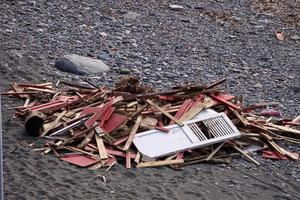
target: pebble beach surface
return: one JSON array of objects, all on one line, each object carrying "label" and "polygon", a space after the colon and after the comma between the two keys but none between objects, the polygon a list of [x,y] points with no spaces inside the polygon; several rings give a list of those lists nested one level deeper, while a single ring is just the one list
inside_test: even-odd
[{"label": "pebble beach surface", "polygon": [[[131,1],[107,0],[102,1],[86,0],[58,0],[54,1],[40,0],[3,0],[0,5],[0,91],[6,91],[10,82],[39,82],[65,80],[80,82],[80,76],[58,71],[54,66],[55,59],[67,54],[76,54],[100,59],[111,68],[108,72],[83,76],[91,79],[94,84],[112,86],[119,76],[128,74],[138,76],[143,83],[161,90],[188,82],[209,83],[225,77],[227,81],[223,88],[238,96],[243,95],[246,104],[265,101],[276,101],[281,103],[279,109],[286,118],[297,117],[300,109],[300,15],[299,0],[261,0],[237,0],[163,1],[145,0]],[[70,165],[50,155],[43,156],[38,152],[33,152],[27,145],[34,142],[33,148],[39,144],[38,139],[26,135],[21,121],[11,119],[13,112],[10,108],[23,103],[12,98],[2,97],[4,167],[4,185],[5,199],[155,199],[159,200],[170,199],[245,199],[298,199],[300,195],[300,174],[299,161],[273,161],[254,156],[262,165],[258,167],[240,158],[234,159],[229,165],[217,164],[198,164],[184,167],[180,172],[165,167],[141,169],[126,169],[122,166],[116,166],[107,172],[103,169],[91,171]],[[285,144],[286,149],[300,152],[300,145]]]}]

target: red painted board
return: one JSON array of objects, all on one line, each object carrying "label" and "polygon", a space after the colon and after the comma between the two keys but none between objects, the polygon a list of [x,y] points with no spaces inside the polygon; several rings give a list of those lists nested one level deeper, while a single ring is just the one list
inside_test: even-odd
[{"label": "red painted board", "polygon": [[177,153],[176,159],[182,159],[184,155],[184,152],[181,152]]},{"label": "red painted board", "polygon": [[103,115],[103,117],[101,119],[100,123],[100,127],[103,127],[104,123],[109,119],[113,112],[115,108],[110,106]]},{"label": "red painted board", "polygon": [[94,115],[85,122],[85,126],[88,128],[89,128],[97,121],[101,120],[102,117],[107,110],[111,105],[111,103],[109,102],[107,103],[103,106],[104,107],[98,108],[100,109],[96,111]]},{"label": "red painted board", "polygon": [[[262,153],[263,151],[262,157],[265,158],[280,160],[286,160],[289,159],[285,156],[283,156],[278,153],[273,151],[263,150]],[[299,154],[297,153],[292,153],[292,155],[294,155],[297,159],[299,158]]]},{"label": "red painted board", "polygon": [[124,143],[126,140],[127,142],[127,140],[129,136],[126,136],[118,140],[113,143],[114,146],[118,146],[120,144]]},{"label": "red painted board", "polygon": [[100,159],[93,158],[85,155],[80,154],[76,155],[78,154],[74,154],[70,155],[67,155],[60,158],[62,160],[81,167],[86,167],[90,165],[94,164],[100,161]]},{"label": "red painted board", "polygon": [[161,119],[159,122],[158,120],[158,126],[160,127],[164,127],[164,125]]},{"label": "red painted board", "polygon": [[128,119],[127,118],[126,116],[115,113],[113,113],[103,126],[102,128],[106,133],[110,133],[111,132],[117,128]]},{"label": "red painted board", "polygon": [[174,98],[176,97],[172,96],[160,95],[158,96],[160,100],[172,101],[176,99]]},{"label": "red painted board", "polygon": [[198,94],[195,98],[196,103],[197,102],[199,102],[205,99],[203,98],[206,97],[202,94]]},{"label": "red painted board", "polygon": [[84,150],[87,151],[95,151],[99,149],[95,148],[88,144],[88,145],[85,146]]},{"label": "red painted board", "polygon": [[[121,157],[125,158],[126,156],[126,154],[124,152],[116,150],[106,148],[107,153],[110,155],[118,156]],[[136,154],[131,152],[130,154],[130,158],[133,159],[135,159],[136,155]]]},{"label": "red painted board", "polygon": [[157,126],[155,128],[156,130],[160,130],[160,131],[168,133],[168,132],[171,130],[163,127]]},{"label": "red painted board", "polygon": [[[194,102],[190,99],[185,100],[184,102],[181,106],[177,112],[174,117],[177,119],[178,119],[186,112],[190,109],[193,103]],[[175,123],[174,121],[170,121],[169,125],[171,125]]]},{"label": "red painted board", "polygon": [[227,98],[222,95],[206,94],[214,100],[220,103],[227,105],[227,106],[236,110],[242,110],[240,107],[228,101]]},{"label": "red painted board", "polygon": [[85,108],[84,108],[80,114],[80,117],[87,115],[91,113],[95,113],[100,111],[98,110],[101,110],[101,107],[87,107]]}]

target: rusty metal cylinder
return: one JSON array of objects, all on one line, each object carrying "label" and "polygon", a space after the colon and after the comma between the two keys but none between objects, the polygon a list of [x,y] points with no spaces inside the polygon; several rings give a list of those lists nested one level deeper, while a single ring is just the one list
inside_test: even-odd
[{"label": "rusty metal cylinder", "polygon": [[38,136],[42,133],[43,129],[44,122],[46,118],[46,117],[43,113],[36,111],[31,111],[33,112],[29,112],[25,120],[25,128],[28,134],[32,136]]}]

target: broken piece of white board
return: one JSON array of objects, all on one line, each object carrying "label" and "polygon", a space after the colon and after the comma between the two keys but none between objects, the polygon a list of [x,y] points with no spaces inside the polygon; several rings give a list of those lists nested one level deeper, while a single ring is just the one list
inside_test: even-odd
[{"label": "broken piece of white board", "polygon": [[170,129],[169,134],[158,130],[151,130],[136,134],[133,142],[136,147],[141,154],[150,158],[154,158],[168,155],[190,149],[194,149],[199,147],[206,146],[239,137],[241,135],[240,133],[225,113],[215,113],[206,111],[206,114],[199,115],[192,120],[185,122],[184,126],[176,125],[172,125],[164,127]]}]

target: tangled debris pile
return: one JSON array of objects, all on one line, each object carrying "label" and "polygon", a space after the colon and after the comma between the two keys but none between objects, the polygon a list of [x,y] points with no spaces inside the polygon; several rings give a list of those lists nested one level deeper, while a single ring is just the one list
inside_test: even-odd
[{"label": "tangled debris pile", "polygon": [[223,79],[208,85],[187,85],[173,88],[167,91],[156,91],[152,88],[141,85],[137,78],[128,76],[120,79],[113,90],[103,87],[98,87],[86,81],[89,86],[60,81],[55,86],[51,83],[33,84],[11,83],[12,90],[2,94],[21,98],[25,100],[25,105],[16,107],[16,116],[25,119],[25,127],[28,134],[45,139],[45,147],[33,150],[42,151],[44,155],[52,152],[60,159],[78,166],[93,169],[104,167],[109,168],[123,160],[126,164],[126,168],[130,168],[133,164],[137,167],[150,167],[168,165],[174,168],[201,162],[222,162],[228,163],[233,156],[241,154],[248,160],[258,165],[258,161],[253,158],[253,152],[261,151],[263,157],[268,158],[298,160],[299,153],[292,153],[279,146],[277,141],[284,141],[300,144],[300,131],[297,127],[300,123],[300,116],[293,120],[289,119],[280,120],[275,117],[281,114],[277,111],[269,108],[279,104],[275,102],[258,104],[244,107],[243,100],[227,93],[217,87],[226,80]]}]

